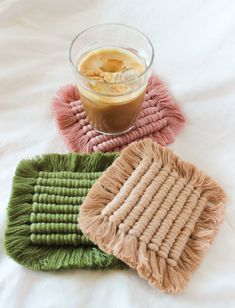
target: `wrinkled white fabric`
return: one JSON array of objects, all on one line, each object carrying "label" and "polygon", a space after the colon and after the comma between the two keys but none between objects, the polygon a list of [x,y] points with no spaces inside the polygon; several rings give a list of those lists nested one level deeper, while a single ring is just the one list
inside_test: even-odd
[{"label": "wrinkled white fabric", "polygon": [[[0,304],[2,308],[93,307],[97,308],[160,307],[235,307],[235,243],[234,239],[235,225],[235,59],[235,2],[231,0],[198,1],[188,0],[170,1],[110,0],[3,0],[0,3],[0,168],[0,194],[1,198],[0,217],[1,242],[0,255]],[[132,271],[110,271],[102,272],[80,271],[68,271],[53,273],[33,272],[22,267],[3,254],[3,237],[6,220],[6,209],[10,194],[13,174],[19,161],[37,154],[55,152],[66,153],[67,150],[57,131],[50,107],[50,99],[60,85],[73,82],[74,78],[68,62],[68,51],[70,42],[78,32],[89,26],[105,22],[119,22],[134,26],[146,33],[153,42],[156,52],[154,68],[167,85],[182,108],[187,120],[186,126],[170,147],[184,159],[192,162],[216,179],[224,188],[228,196],[225,220],[211,248],[183,294],[179,295],[163,295],[156,289],[149,286]]]}]

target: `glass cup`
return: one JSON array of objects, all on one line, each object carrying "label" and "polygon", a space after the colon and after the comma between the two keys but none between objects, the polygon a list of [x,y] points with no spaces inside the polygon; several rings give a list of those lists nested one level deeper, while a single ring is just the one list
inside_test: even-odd
[{"label": "glass cup", "polygon": [[[125,25],[111,23],[93,26],[79,33],[72,42],[70,47],[69,56],[72,67],[75,73],[76,81],[87,119],[94,128],[101,133],[109,135],[116,135],[124,133],[130,130],[134,125],[143,102],[148,80],[150,76],[154,55],[154,50],[150,41],[144,34],[133,28]],[[92,52],[103,48],[122,50],[139,60],[143,65],[144,69],[138,74],[132,74],[130,70],[119,78],[107,82],[103,80],[95,80],[81,72],[79,66],[83,59]]]}]

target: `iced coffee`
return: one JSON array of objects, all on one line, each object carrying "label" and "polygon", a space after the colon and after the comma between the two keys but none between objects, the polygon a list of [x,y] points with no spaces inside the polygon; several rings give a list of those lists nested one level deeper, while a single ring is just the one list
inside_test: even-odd
[{"label": "iced coffee", "polygon": [[77,59],[76,68],[84,78],[83,81],[78,83],[78,87],[86,115],[88,120],[95,129],[103,133],[110,134],[119,134],[128,131],[134,125],[144,98],[147,81],[143,76],[146,68],[145,60],[135,50],[131,49],[107,47],[103,47],[88,52]]}]

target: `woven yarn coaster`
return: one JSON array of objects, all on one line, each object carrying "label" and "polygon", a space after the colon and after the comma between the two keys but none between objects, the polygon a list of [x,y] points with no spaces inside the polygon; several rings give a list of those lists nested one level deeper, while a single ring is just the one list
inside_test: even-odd
[{"label": "woven yarn coaster", "polygon": [[191,164],[180,159],[171,151],[147,139],[133,143],[123,150],[120,155],[92,187],[81,208],[79,222],[84,233],[103,250],[114,255],[136,270],[140,276],[146,279],[151,284],[159,288],[164,292],[171,293],[182,291],[189,280],[193,271],[198,267],[214,236],[223,218],[225,195],[223,191],[214,180],[204,174]]},{"label": "woven yarn coaster", "polygon": [[185,121],[183,115],[163,84],[156,76],[152,76],[149,81],[144,101],[142,105],[142,109],[133,129],[127,133],[117,136],[111,136],[103,135],[96,131],[89,123],[86,118],[79,94],[75,86],[70,85],[63,88],[58,92],[52,103],[52,107],[59,130],[65,142],[70,150],[76,152],[80,151],[90,153],[96,151],[109,152],[118,151],[134,141],[142,139],[147,137],[151,138],[160,144],[165,145],[173,142],[178,131],[183,126]]},{"label": "woven yarn coaster", "polygon": [[91,155],[85,154],[69,154],[65,155],[51,154],[40,156],[35,159],[21,161],[17,168],[13,183],[12,194],[8,208],[8,219],[5,237],[5,247],[7,254],[21,264],[29,268],[37,270],[51,270],[75,268],[88,268],[92,269],[113,268],[120,268],[125,267],[123,263],[112,256],[108,255],[97,248],[87,237],[83,235],[77,221],[81,204],[92,185],[99,177],[106,168],[112,163],[117,156],[116,153],[109,154],[95,153]]}]

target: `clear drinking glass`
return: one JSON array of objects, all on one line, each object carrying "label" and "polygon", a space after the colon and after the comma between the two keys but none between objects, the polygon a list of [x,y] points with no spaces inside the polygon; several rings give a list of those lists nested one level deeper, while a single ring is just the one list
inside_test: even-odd
[{"label": "clear drinking glass", "polygon": [[[125,25],[112,23],[93,26],[81,32],[75,37],[70,46],[69,57],[72,67],[75,73],[76,81],[87,118],[93,127],[98,131],[105,134],[112,135],[121,134],[128,131],[133,127],[139,112],[142,103],[144,99],[147,83],[151,73],[151,69],[154,57],[154,50],[150,41],[145,35],[134,28]],[[91,52],[101,48],[119,49],[124,51],[139,59],[144,65],[144,70],[139,74],[130,74],[131,70],[125,73],[121,79],[115,80],[108,82],[98,80],[94,80],[81,72],[79,68],[79,63]],[[119,94],[117,90],[121,89]]]}]

